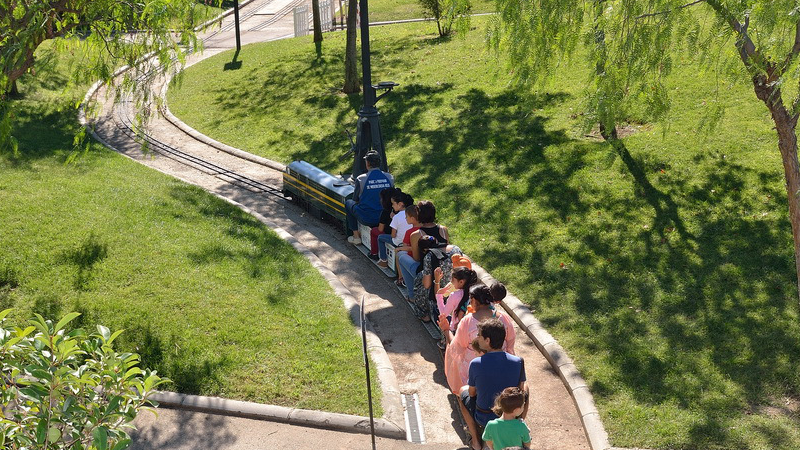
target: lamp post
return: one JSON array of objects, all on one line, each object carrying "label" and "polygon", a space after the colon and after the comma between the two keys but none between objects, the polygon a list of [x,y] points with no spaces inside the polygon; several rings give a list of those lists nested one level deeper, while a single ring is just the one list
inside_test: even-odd
[{"label": "lamp post", "polygon": [[241,48],[240,29],[239,8],[239,4],[238,0],[234,0],[235,33],[236,45],[237,55]]},{"label": "lamp post", "polygon": [[[380,82],[376,85],[372,85],[371,76],[368,7],[368,0],[360,0],[360,16],[362,55],[362,79],[364,103],[358,113],[358,117],[354,158],[355,158],[352,175],[353,179],[366,172],[366,166],[363,158],[369,150],[376,150],[381,156],[381,170],[387,171],[387,163],[383,138],[380,126],[380,115],[375,105],[377,101],[399,84],[392,82]],[[379,96],[376,96],[377,90],[387,90]]]}]

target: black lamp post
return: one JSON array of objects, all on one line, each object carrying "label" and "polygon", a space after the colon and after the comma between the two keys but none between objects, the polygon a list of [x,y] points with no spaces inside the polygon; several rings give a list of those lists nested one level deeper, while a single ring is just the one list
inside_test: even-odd
[{"label": "black lamp post", "polygon": [[239,4],[238,0],[234,0],[235,33],[236,45],[237,55],[241,48],[240,29],[239,8]]},{"label": "black lamp post", "polygon": [[[368,151],[375,150],[380,154],[382,162],[380,170],[387,171],[387,163],[383,138],[380,126],[380,115],[375,105],[377,101],[399,84],[392,82],[380,82],[376,85],[372,85],[371,78],[369,35],[368,4],[367,0],[360,0],[360,11],[362,55],[362,79],[364,103],[358,113],[354,162],[352,175],[354,180],[358,175],[366,172],[366,166],[363,159]],[[376,96],[376,90],[387,90],[379,96]]]}]

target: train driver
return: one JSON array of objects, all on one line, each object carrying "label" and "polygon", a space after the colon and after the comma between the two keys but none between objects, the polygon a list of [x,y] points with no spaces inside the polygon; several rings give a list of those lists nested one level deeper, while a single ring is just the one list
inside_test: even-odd
[{"label": "train driver", "polygon": [[353,198],[347,200],[345,205],[348,228],[354,232],[348,239],[349,243],[357,244],[362,241],[358,229],[358,221],[370,227],[377,226],[383,208],[380,199],[380,191],[386,188],[394,187],[394,180],[392,175],[380,170],[381,162],[381,156],[377,151],[371,150],[364,156],[367,172],[358,176],[356,180]]}]

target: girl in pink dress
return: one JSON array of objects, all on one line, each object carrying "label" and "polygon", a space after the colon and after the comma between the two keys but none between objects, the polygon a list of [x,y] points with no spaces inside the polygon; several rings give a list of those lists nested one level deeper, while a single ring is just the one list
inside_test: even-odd
[{"label": "girl in pink dress", "polygon": [[[438,318],[440,322],[442,316],[449,317],[449,330],[455,332],[459,322],[466,313],[467,305],[469,302],[469,291],[472,286],[478,283],[478,277],[475,271],[466,267],[457,267],[452,270],[451,282],[439,290],[435,295],[440,316]],[[434,277],[436,281],[435,286],[441,286],[441,280],[443,276],[443,271],[437,267],[434,272]]]},{"label": "girl in pink dress", "polygon": [[[514,354],[515,332],[512,320],[494,305],[505,297],[505,287],[500,283],[496,282],[490,288],[482,284],[476,285],[471,288],[469,294],[469,312],[460,321],[454,335],[449,329],[449,324],[446,317],[440,316],[439,324],[448,342],[445,354],[445,373],[449,387],[456,396],[468,382],[468,371],[470,362],[478,355],[472,347],[472,342],[477,336],[477,324],[483,320],[494,317],[499,318],[506,328],[506,337],[502,349],[510,354]],[[497,298],[493,297],[494,292]]]}]

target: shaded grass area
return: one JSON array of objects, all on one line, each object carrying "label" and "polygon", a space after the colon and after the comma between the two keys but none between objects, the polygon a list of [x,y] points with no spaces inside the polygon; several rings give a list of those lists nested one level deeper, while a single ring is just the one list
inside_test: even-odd
[{"label": "shaded grass area", "polygon": [[85,85],[64,89],[68,82],[56,75],[21,82],[22,98],[14,102],[16,121],[14,132],[20,143],[20,157],[0,156],[0,309],[14,307],[13,320],[22,321],[36,312],[55,319],[70,311],[80,311],[79,326],[94,327],[96,323],[125,331],[116,342],[118,350],[139,352],[145,365],[174,380],[168,388],[185,393],[209,395],[296,407],[365,415],[368,411],[360,340],[341,301],[309,262],[276,234],[239,209],[203,191],[141,166],[96,144],[73,164],[65,164],[77,126],[74,104],[85,94]]},{"label": "shaded grass area", "polygon": [[[665,124],[634,124],[623,148],[615,149],[582,131],[580,92],[589,75],[580,64],[566,65],[547,89],[533,92],[509,87],[504,64],[485,52],[481,18],[475,28],[465,39],[440,39],[422,24],[382,27],[372,30],[373,80],[397,80],[401,85],[379,103],[390,168],[403,189],[437,204],[440,220],[449,226],[456,242],[528,304],[573,357],[589,383],[613,444],[622,447],[702,449],[791,449],[800,447],[798,408],[800,332],[792,248],[781,165],[769,116],[745,85],[722,85],[717,99],[714,86],[685,59],[669,79],[674,101],[671,119]],[[348,146],[341,129],[354,127],[360,96],[339,95],[344,37],[329,37],[319,58],[309,40],[300,39],[243,47],[241,71],[222,71],[226,53],[191,67],[168,97],[171,110],[199,130],[229,144],[281,162],[303,159],[335,173],[349,173],[349,165],[336,159]],[[729,104],[727,116],[712,133],[697,132],[714,100]]]}]

